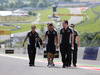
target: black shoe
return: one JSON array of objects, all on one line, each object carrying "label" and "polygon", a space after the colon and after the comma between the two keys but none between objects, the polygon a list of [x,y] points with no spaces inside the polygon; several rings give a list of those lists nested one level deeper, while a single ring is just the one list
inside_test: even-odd
[{"label": "black shoe", "polygon": [[75,63],[73,66],[76,67],[77,67]]},{"label": "black shoe", "polygon": [[66,67],[68,67],[68,64],[65,64]]},{"label": "black shoe", "polygon": [[71,67],[71,65],[67,66],[70,67]]},{"label": "black shoe", "polygon": [[34,66],[31,64],[29,64],[29,66]]},{"label": "black shoe", "polygon": [[33,63],[32,66],[35,66]]},{"label": "black shoe", "polygon": [[49,65],[50,64],[46,65],[49,66]]},{"label": "black shoe", "polygon": [[65,68],[65,65],[63,65],[62,68]]},{"label": "black shoe", "polygon": [[36,66],[33,64],[29,64],[30,68],[32,66]]}]

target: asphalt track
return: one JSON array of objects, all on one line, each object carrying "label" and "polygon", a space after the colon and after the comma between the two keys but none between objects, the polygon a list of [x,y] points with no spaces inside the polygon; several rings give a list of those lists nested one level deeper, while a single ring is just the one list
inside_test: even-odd
[{"label": "asphalt track", "polygon": [[[71,24],[75,24],[80,22],[81,20],[82,22],[83,16],[71,16],[70,20],[69,21],[69,26]],[[70,14],[82,14],[79,8],[69,8],[70,10]]]},{"label": "asphalt track", "polygon": [[77,68],[73,67],[67,68],[62,68],[62,64],[60,60],[60,57],[59,59],[55,59],[55,62],[56,66],[54,67],[47,67],[47,60],[42,58],[42,56],[37,56],[36,60],[35,67],[29,67],[28,64],[28,59],[27,55],[10,55],[0,54],[0,75],[100,75],[100,61],[83,60],[78,60]]}]

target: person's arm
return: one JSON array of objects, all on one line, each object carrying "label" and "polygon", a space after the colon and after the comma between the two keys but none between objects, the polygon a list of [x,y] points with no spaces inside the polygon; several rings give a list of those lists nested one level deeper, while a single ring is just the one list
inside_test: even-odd
[{"label": "person's arm", "polygon": [[38,32],[36,38],[35,36],[35,41],[38,41],[39,37],[39,36]]},{"label": "person's arm", "polygon": [[43,40],[43,48],[45,48],[46,42],[46,35],[44,35]]},{"label": "person's arm", "polygon": [[74,47],[74,33],[71,34],[72,38],[72,47]]},{"label": "person's arm", "polygon": [[79,36],[75,37],[77,38],[78,46],[79,48],[80,46],[80,41]]},{"label": "person's arm", "polygon": [[26,36],[22,45],[24,48],[24,43],[25,43],[28,37]]},{"label": "person's arm", "polygon": [[59,34],[58,38],[58,42],[57,49],[58,49],[60,44],[61,34]]},{"label": "person's arm", "polygon": [[57,44],[58,46],[58,34],[56,37],[56,46],[58,50]]}]

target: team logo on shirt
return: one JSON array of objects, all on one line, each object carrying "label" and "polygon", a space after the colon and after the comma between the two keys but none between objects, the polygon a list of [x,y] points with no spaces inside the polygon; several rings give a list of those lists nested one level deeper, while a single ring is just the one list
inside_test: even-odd
[{"label": "team logo on shirt", "polygon": [[68,32],[70,32],[70,30],[68,28]]},{"label": "team logo on shirt", "polygon": [[37,37],[37,34],[35,34],[35,37]]},{"label": "team logo on shirt", "polygon": [[55,34],[55,31],[52,33]]},{"label": "team logo on shirt", "polygon": [[64,29],[62,29],[62,33],[64,33]]},{"label": "team logo on shirt", "polygon": [[76,33],[74,31],[74,35],[76,35]]},{"label": "team logo on shirt", "polygon": [[30,36],[32,36],[31,32],[29,35]]},{"label": "team logo on shirt", "polygon": [[48,30],[48,34],[50,34],[50,32]]}]

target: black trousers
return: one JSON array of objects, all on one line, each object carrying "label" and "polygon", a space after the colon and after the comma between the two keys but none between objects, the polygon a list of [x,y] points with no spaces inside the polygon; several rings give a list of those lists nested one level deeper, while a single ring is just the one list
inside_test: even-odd
[{"label": "black trousers", "polygon": [[29,64],[33,64],[33,66],[35,62],[36,50],[35,46],[31,45],[28,45],[28,52],[29,60]]},{"label": "black trousers", "polygon": [[77,54],[78,48],[77,44],[74,44],[74,50],[72,50],[72,54],[71,52],[72,56],[71,59],[73,63],[73,65],[76,65],[77,61]]},{"label": "black trousers", "polygon": [[60,50],[62,58],[63,65],[70,66],[71,64],[71,44],[65,44],[67,45],[60,44]]}]

